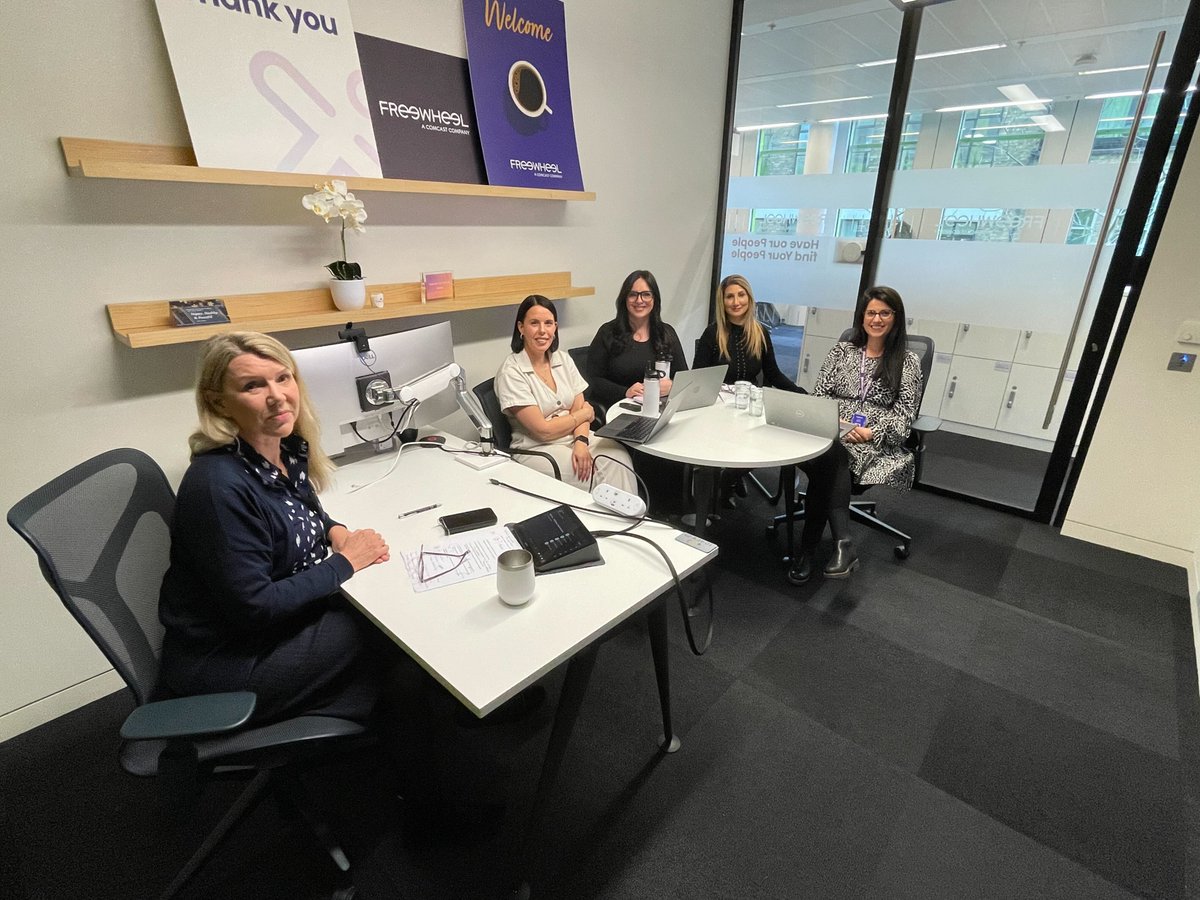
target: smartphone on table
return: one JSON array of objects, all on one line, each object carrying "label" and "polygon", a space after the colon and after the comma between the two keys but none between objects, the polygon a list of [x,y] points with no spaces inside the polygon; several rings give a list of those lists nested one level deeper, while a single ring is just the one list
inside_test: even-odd
[{"label": "smartphone on table", "polygon": [[481,508],[439,517],[439,523],[448,535],[491,526],[497,523],[497,516],[491,508]]}]

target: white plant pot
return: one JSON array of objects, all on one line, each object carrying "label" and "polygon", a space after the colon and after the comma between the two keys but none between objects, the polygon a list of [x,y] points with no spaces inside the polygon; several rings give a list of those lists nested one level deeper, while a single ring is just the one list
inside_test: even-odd
[{"label": "white plant pot", "polygon": [[339,310],[346,311],[358,310],[364,307],[366,299],[366,285],[364,280],[360,279],[348,280],[330,279],[330,290],[335,307]]}]

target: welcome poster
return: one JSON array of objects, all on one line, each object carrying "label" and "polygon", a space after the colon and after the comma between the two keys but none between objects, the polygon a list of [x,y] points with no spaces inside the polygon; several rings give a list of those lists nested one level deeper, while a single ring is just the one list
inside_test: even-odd
[{"label": "welcome poster", "polygon": [[520,0],[506,3],[499,0],[462,0],[472,94],[489,184],[574,191],[583,189],[575,135],[569,83],[564,6],[561,0]]},{"label": "welcome poster", "polygon": [[381,177],[381,172],[358,59],[348,0],[297,0],[293,5],[275,0],[155,0],[198,164],[207,167]]}]

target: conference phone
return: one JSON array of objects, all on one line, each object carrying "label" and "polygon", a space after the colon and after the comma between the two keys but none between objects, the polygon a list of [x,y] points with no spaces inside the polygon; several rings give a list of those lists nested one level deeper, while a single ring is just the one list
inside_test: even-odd
[{"label": "conference phone", "polygon": [[597,541],[570,507],[561,505],[550,510],[509,526],[518,543],[532,555],[535,572],[542,573],[582,566],[604,564]]}]

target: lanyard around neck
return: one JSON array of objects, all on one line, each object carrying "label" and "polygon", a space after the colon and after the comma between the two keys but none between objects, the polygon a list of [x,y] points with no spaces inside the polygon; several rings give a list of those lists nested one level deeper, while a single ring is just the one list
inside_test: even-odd
[{"label": "lanyard around neck", "polygon": [[866,370],[866,363],[867,357],[865,345],[861,350],[859,373],[859,393],[860,403],[865,403],[870,384],[873,379],[873,374],[868,374]]}]

